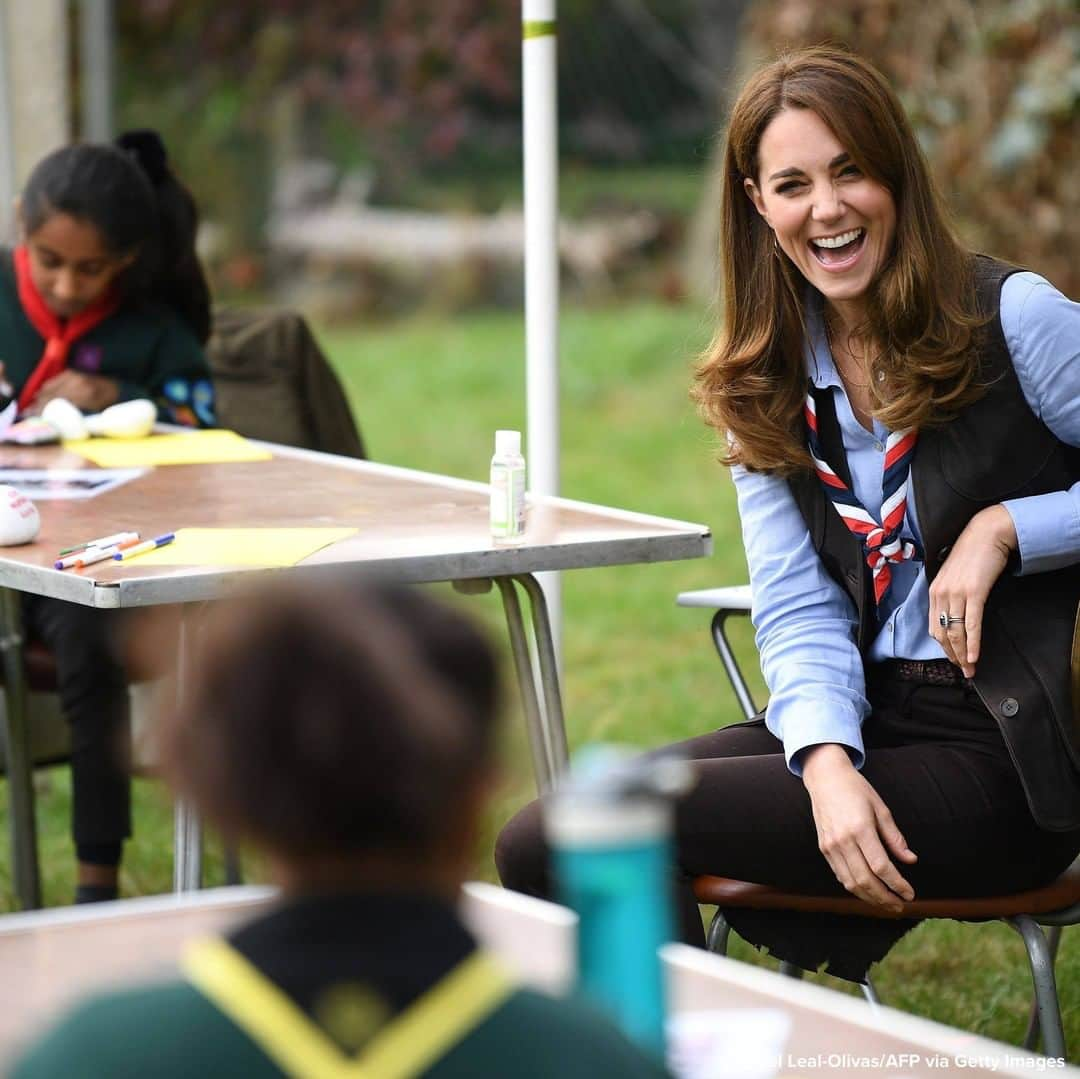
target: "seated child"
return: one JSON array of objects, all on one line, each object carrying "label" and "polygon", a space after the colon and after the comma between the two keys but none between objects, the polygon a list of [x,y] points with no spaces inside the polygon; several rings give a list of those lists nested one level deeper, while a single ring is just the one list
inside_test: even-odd
[{"label": "seated child", "polygon": [[495,961],[480,950],[454,911],[459,888],[467,875],[494,772],[497,701],[496,669],[491,648],[466,618],[418,593],[396,588],[362,590],[337,584],[276,593],[224,609],[202,637],[202,669],[181,711],[166,717],[159,733],[163,768],[176,790],[221,831],[259,850],[284,896],[274,909],[223,938],[204,941],[188,951],[180,981],[104,995],[81,1006],[29,1052],[12,1074],[18,1079],[212,1076],[324,1076],[535,1077],[660,1076],[666,1073],[587,1008],[514,987]]},{"label": "seated child", "polygon": [[[57,148],[34,167],[19,198],[19,244],[13,249],[0,248],[0,380],[16,395],[21,414],[35,414],[54,398],[64,398],[85,412],[98,412],[119,401],[142,397],[154,400],[161,420],[196,426],[213,425],[213,391],[203,347],[209,328],[209,295],[195,251],[196,213],[191,195],[171,171],[163,143],[151,132],[130,132],[113,145],[82,143]],[[126,677],[113,640],[118,612],[107,612],[49,597],[23,595],[22,616],[27,634],[45,643],[55,658],[57,686],[65,718],[71,727],[72,831],[78,865],[76,902],[115,899],[123,844],[131,832],[131,791],[127,764],[130,721]]]}]

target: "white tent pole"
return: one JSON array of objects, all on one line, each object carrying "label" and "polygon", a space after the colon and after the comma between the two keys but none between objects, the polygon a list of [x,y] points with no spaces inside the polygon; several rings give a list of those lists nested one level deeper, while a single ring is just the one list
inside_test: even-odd
[{"label": "white tent pole", "polygon": [[[523,133],[524,153],[527,452],[530,491],[554,495],[559,494],[559,394],[558,325],[559,305],[558,194],[557,87],[556,0],[523,0]],[[539,575],[549,608],[557,656],[561,658],[562,621],[560,580],[556,572]]]}]

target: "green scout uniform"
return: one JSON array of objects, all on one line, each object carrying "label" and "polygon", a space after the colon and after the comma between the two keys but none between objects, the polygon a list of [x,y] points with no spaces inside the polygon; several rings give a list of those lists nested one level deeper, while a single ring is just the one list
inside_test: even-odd
[{"label": "green scout uniform", "polygon": [[[147,397],[157,403],[160,420],[194,426],[213,426],[213,396],[209,368],[203,351],[190,329],[172,310],[158,303],[123,303],[119,309],[70,345],[68,368],[86,373],[110,377],[119,383],[119,400]],[[19,300],[11,250],[0,250],[0,357],[7,379],[18,393],[42,357],[45,343],[26,315]]]},{"label": "green scout uniform", "polygon": [[582,1002],[563,1002],[512,986],[495,962],[479,949],[448,905],[412,896],[369,895],[310,898],[293,901],[224,939],[204,941],[190,949],[184,963],[187,982],[116,993],[81,1006],[24,1058],[11,1074],[14,1079],[78,1076],[82,1079],[178,1079],[189,1076],[255,1079],[290,1076],[318,1079],[482,1079],[488,1077],[583,1079],[657,1079],[668,1074]]}]

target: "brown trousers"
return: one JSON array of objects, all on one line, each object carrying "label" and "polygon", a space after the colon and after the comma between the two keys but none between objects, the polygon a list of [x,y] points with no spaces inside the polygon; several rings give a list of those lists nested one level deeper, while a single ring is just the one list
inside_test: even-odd
[{"label": "brown trousers", "polygon": [[[871,673],[868,691],[874,709],[863,728],[867,759],[862,772],[889,808],[919,862],[899,867],[919,898],[1002,894],[1045,884],[1058,875],[1080,851],[1080,833],[1051,833],[1040,828],[1031,816],[1020,782],[994,721],[971,688],[906,682]],[[683,937],[689,943],[703,943],[701,920],[688,884],[695,875],[712,874],[753,881],[808,894],[844,894],[818,847],[810,800],[800,779],[788,771],[780,744],[759,719],[715,731],[671,747],[696,762],[699,781],[678,806],[676,817],[676,886]],[[858,981],[915,922],[732,910],[728,920],[743,938],[809,970],[828,962],[829,973]],[[502,882],[511,889],[544,896],[553,894],[541,825],[541,803],[533,802],[511,820],[497,839],[495,858]]]}]

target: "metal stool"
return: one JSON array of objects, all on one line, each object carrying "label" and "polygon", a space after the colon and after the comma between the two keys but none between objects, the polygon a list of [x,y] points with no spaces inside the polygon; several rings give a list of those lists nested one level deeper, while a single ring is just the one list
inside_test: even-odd
[{"label": "metal stool", "polygon": [[[694,881],[694,894],[699,903],[719,906],[708,933],[708,947],[723,954],[729,929],[721,910],[731,908],[829,913],[875,918],[945,918],[963,921],[1003,921],[1017,931],[1024,941],[1033,982],[1035,1001],[1024,1045],[1032,1049],[1041,1029],[1044,1050],[1048,1056],[1065,1058],[1066,1048],[1054,971],[1054,964],[1062,927],[1080,922],[1080,859],[1052,883],[1040,888],[1004,896],[915,900],[903,905],[903,910],[896,914],[852,896],[825,897],[789,893],[764,885],[721,877],[703,876]],[[863,987],[868,999],[877,1000],[872,988]],[[1046,935],[1041,926],[1052,927]]]}]

